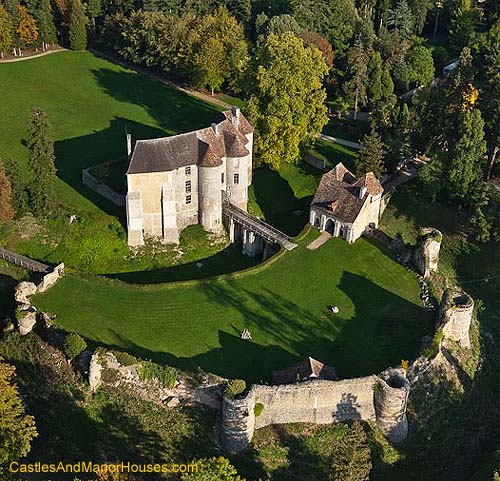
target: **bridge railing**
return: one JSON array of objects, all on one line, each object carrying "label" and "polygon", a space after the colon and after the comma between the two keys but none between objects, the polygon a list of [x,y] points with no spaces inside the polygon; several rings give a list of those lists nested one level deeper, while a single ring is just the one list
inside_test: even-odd
[{"label": "bridge railing", "polygon": [[51,267],[42,263],[33,260],[0,247],[0,258],[6,261],[34,272],[48,273],[52,271]]}]

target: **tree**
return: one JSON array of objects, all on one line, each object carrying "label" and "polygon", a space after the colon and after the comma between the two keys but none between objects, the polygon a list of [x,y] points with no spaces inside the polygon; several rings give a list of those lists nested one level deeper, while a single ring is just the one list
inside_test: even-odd
[{"label": "tree", "polygon": [[30,205],[33,212],[37,215],[44,215],[48,213],[53,203],[54,187],[56,177],[56,173],[54,151],[54,144],[51,125],[47,116],[39,107],[32,110],[28,123],[27,130],[27,144],[29,151],[28,163],[31,174],[31,181],[28,188]]},{"label": "tree", "polygon": [[356,171],[359,176],[372,171],[377,177],[381,177],[384,171],[384,165],[383,161],[384,155],[383,149],[384,145],[380,136],[376,129],[375,124],[372,122],[370,132],[364,136],[361,142],[362,146],[359,152],[358,158],[356,160]]},{"label": "tree", "polygon": [[12,192],[12,202],[15,214],[16,217],[20,217],[29,211],[28,194],[26,188],[25,176],[17,160],[11,158],[5,160],[4,164],[10,181]]},{"label": "tree", "polygon": [[328,40],[332,46],[337,58],[344,58],[355,32],[357,22],[359,18],[354,0],[292,0],[290,3],[292,7],[292,14],[302,28],[316,32]]},{"label": "tree", "polygon": [[42,49],[45,50],[47,44],[54,44],[57,40],[56,32],[52,15],[50,0],[40,0],[35,16],[37,25],[38,26],[39,36],[38,40],[42,45]]},{"label": "tree", "polygon": [[356,42],[355,46],[350,49],[348,56],[348,68],[349,80],[344,85],[344,89],[348,96],[349,96],[354,108],[354,117],[356,120],[358,111],[360,105],[365,105],[366,101],[367,86],[368,80],[368,72],[367,67],[368,61],[368,57],[365,49],[361,42]]},{"label": "tree", "polygon": [[350,427],[347,432],[334,446],[332,454],[332,464],[330,470],[330,481],[368,481],[372,467],[371,458],[371,453],[366,434],[363,427],[359,421],[355,421]]},{"label": "tree", "polygon": [[315,32],[309,31],[304,31],[299,34],[303,41],[307,44],[315,47],[319,49],[323,56],[323,58],[329,70],[331,70],[333,66],[334,54],[332,46],[325,38]]},{"label": "tree", "polygon": [[70,45],[73,50],[85,50],[87,43],[86,20],[83,6],[80,0],[72,0],[71,5],[69,29],[69,33]]},{"label": "tree", "polygon": [[182,474],[181,479],[183,481],[245,481],[239,477],[236,470],[225,457],[213,457],[211,458],[206,458],[198,460],[196,463],[198,467],[197,471],[192,473],[186,473]]},{"label": "tree", "polygon": [[368,91],[372,102],[376,102],[382,98],[382,57],[378,51],[374,51],[370,57],[368,65]]},{"label": "tree", "polygon": [[194,57],[193,66],[194,70],[193,75],[196,84],[201,87],[207,86],[213,90],[218,90],[226,80],[233,91],[239,90],[239,82],[248,60],[248,52],[242,25],[238,23],[236,19],[230,15],[226,7],[220,7],[214,13],[203,18],[196,23],[194,34],[196,38],[193,45]]},{"label": "tree", "polygon": [[406,0],[399,0],[396,5],[395,9],[390,11],[388,22],[388,26],[398,31],[400,36],[405,39],[409,38],[412,34],[414,30],[415,26],[415,21],[413,13],[408,4]]},{"label": "tree", "polygon": [[426,86],[430,84],[434,78],[435,71],[432,51],[427,47],[420,45],[411,50],[409,56],[408,81],[417,83],[417,86]]},{"label": "tree", "polygon": [[479,101],[481,110],[484,116],[485,124],[485,129],[488,146],[488,164],[486,178],[488,179],[491,177],[500,147],[500,25],[498,24],[493,26],[485,37],[482,45],[480,45],[478,59],[481,77],[483,78],[483,84]]},{"label": "tree", "polygon": [[456,8],[452,11],[451,18],[451,24],[449,30],[450,44],[454,47],[456,52],[460,52],[464,47],[468,45],[474,33],[474,11],[471,4],[471,0],[458,0]]},{"label": "tree", "polygon": [[455,198],[463,202],[467,202],[474,186],[482,178],[481,165],[481,160],[486,151],[486,143],[484,139],[484,122],[482,118],[481,113],[478,109],[468,108],[460,117],[458,129],[458,139],[456,144],[452,145],[447,172],[448,180],[448,189],[450,196]]},{"label": "tree", "polygon": [[490,238],[491,230],[492,226],[488,219],[484,213],[485,208],[487,207],[489,202],[488,185],[485,181],[479,181],[474,186],[471,195],[471,199],[472,213],[470,221],[472,227],[474,227],[474,236],[477,241],[482,242],[488,241]]},{"label": "tree", "polygon": [[36,41],[38,37],[38,31],[35,22],[34,18],[28,14],[26,7],[19,5],[17,6],[18,16],[18,24],[16,30],[18,35],[19,43],[19,51],[21,51],[21,47],[32,45]]},{"label": "tree", "polygon": [[[96,28],[96,18],[101,14],[102,8],[101,0],[88,0],[87,9],[88,14],[92,22],[92,24],[95,31]],[[163,5],[169,2],[162,1],[162,5]],[[146,1],[144,6],[145,10],[147,10],[146,5]]]},{"label": "tree", "polygon": [[0,2],[0,54],[1,58],[4,58],[4,52],[8,50],[12,44],[12,22],[8,13],[4,6]]},{"label": "tree", "polygon": [[284,162],[295,162],[299,160],[300,149],[311,143],[327,122],[326,108],[324,104],[326,93],[321,83],[328,70],[321,54],[317,49],[307,46],[291,32],[280,35],[271,34],[260,46],[254,61],[255,65],[250,70],[252,76],[249,82],[251,95],[248,105],[249,116],[256,130],[255,150],[258,161],[278,169]]},{"label": "tree", "polygon": [[7,173],[2,162],[0,160],[0,221],[11,221],[14,217],[14,212],[12,194],[12,190],[11,183],[7,175]]},{"label": "tree", "polygon": [[302,29],[297,22],[293,16],[286,14],[273,16],[270,20],[267,25],[267,34],[274,34],[278,35],[287,32],[291,32],[297,35],[301,33]]},{"label": "tree", "polygon": [[26,414],[17,387],[13,382],[15,372],[15,368],[11,365],[7,363],[6,364],[0,356],[0,465],[13,461],[25,456],[29,453],[32,441],[37,435],[34,417]]}]

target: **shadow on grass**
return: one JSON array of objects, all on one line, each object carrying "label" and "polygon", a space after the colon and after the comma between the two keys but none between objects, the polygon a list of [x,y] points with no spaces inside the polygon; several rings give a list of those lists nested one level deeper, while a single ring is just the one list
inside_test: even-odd
[{"label": "shadow on grass", "polygon": [[253,189],[256,201],[263,213],[266,221],[275,227],[281,230],[292,237],[297,235],[301,232],[308,220],[309,216],[309,209],[312,198],[312,196],[305,197],[301,199],[297,198],[289,184],[278,172],[266,167],[255,169],[253,176]]},{"label": "shadow on grass", "polygon": [[164,84],[149,77],[129,71],[117,71],[106,68],[99,68],[92,71],[98,83],[106,93],[119,101],[135,104],[145,109],[151,117],[155,119],[161,127],[171,134],[180,133],[210,126],[219,111],[218,107],[184,93],[173,87]]},{"label": "shadow on grass", "polygon": [[82,180],[82,173],[83,169],[105,162],[126,156],[126,132],[131,133],[134,140],[159,137],[165,136],[165,132],[159,129],[141,124],[125,118],[117,117],[110,121],[110,127],[102,131],[95,131],[87,135],[62,141],[56,141],[55,150],[57,174],[64,182],[83,195],[108,214],[118,216],[124,221],[124,209],[113,204],[83,185]]},{"label": "shadow on grass", "polygon": [[410,359],[418,353],[420,337],[428,333],[427,315],[420,306],[411,303],[358,275],[344,272],[339,288],[347,294],[356,308],[355,318],[345,320],[334,315],[324,305],[324,315],[319,316],[304,308],[270,289],[252,291],[230,282],[218,283],[208,282],[202,285],[210,304],[220,306],[221,310],[233,309],[239,312],[245,321],[244,326],[258,335],[260,344],[253,340],[243,340],[239,338],[241,326],[218,331],[218,348],[206,344],[206,352],[190,357],[178,357],[170,353],[150,351],[139,346],[115,330],[109,332],[118,340],[113,348],[124,349],[143,358],[169,364],[184,369],[195,370],[199,367],[224,377],[242,377],[251,382],[269,381],[273,370],[285,368],[311,356],[336,368],[342,378],[376,373],[392,365],[399,365],[402,358]]},{"label": "shadow on grass", "polygon": [[241,244],[231,244],[230,246],[214,255],[200,260],[172,267],[160,269],[143,271],[119,273],[106,275],[106,277],[117,279],[124,282],[132,284],[153,284],[209,278],[242,270],[259,264],[259,262],[247,256],[242,255],[241,250]]}]

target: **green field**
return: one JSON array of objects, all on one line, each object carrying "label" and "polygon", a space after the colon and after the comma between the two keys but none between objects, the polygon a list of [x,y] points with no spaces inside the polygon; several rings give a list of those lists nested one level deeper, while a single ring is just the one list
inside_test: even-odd
[{"label": "green field", "polygon": [[[59,212],[48,220],[0,228],[0,243],[29,256],[53,263],[62,262],[75,269],[54,288],[36,300],[41,309],[57,313],[59,326],[81,333],[91,341],[132,351],[141,356],[188,368],[200,367],[227,376],[242,376],[250,380],[269,379],[271,371],[311,355],[335,366],[342,376],[371,373],[416,355],[420,337],[428,331],[427,315],[419,305],[417,280],[377,246],[362,239],[353,246],[335,239],[317,251],[306,251],[305,246],[316,234],[311,232],[298,248],[257,271],[223,280],[200,282],[185,286],[163,284],[175,280],[199,279],[251,267],[255,263],[237,253],[239,248],[210,240],[198,225],[183,232],[180,246],[161,253],[154,245],[132,256],[127,247],[122,213],[84,188],[80,181],[82,168],[124,156],[126,129],[136,139],[187,131],[210,123],[218,108],[88,53],[66,52],[26,62],[0,66],[0,87],[6,91],[16,84],[16,95],[8,95],[2,104],[0,156],[16,156],[24,163],[28,154],[23,144],[26,120],[31,107],[39,106],[46,110],[54,126],[58,185]],[[301,164],[287,166],[278,173],[265,168],[255,169],[249,209],[291,235],[299,235],[307,221],[309,204],[321,174]],[[337,146],[321,142],[316,147],[332,163],[341,160],[351,164],[355,154]],[[246,326],[253,334],[252,342],[240,341],[239,333]],[[334,317],[327,308],[338,304],[341,313]],[[68,214],[76,214],[78,219],[69,226]],[[93,274],[104,274],[112,279],[101,278]],[[134,284],[155,284],[142,287]]]},{"label": "green field", "polygon": [[[59,325],[69,330],[75,330],[92,341],[130,351],[143,357],[193,369],[198,366],[224,376],[241,376],[253,381],[269,379],[272,369],[287,366],[309,355],[335,366],[341,376],[368,374],[417,355],[420,337],[430,330],[427,315],[420,305],[416,278],[376,246],[363,239],[351,246],[341,239],[333,239],[317,251],[309,251],[304,247],[317,234],[311,231],[295,250],[280,257],[270,264],[232,279],[203,282],[185,286],[168,285],[148,286],[141,288],[94,277],[67,276],[48,292],[35,298],[36,305],[42,310],[57,313]],[[245,326],[252,334],[252,341],[242,341],[238,337]],[[332,305],[339,305],[340,313],[334,316],[327,308]]]}]

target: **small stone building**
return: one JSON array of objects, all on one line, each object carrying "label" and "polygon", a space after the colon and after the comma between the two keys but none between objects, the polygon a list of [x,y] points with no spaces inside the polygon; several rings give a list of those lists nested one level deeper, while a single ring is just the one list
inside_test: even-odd
[{"label": "small stone building", "polygon": [[322,231],[327,231],[334,237],[340,237],[351,243],[356,241],[368,227],[378,227],[381,210],[381,202],[383,190],[380,182],[372,172],[366,174],[358,178],[347,169],[342,163],[338,163],[333,169],[323,175],[311,205],[310,212],[310,224],[317,227]]},{"label": "small stone building", "polygon": [[200,223],[207,232],[217,233],[223,231],[222,212],[223,196],[232,204],[242,209],[247,210],[248,188],[252,180],[253,128],[236,106],[222,113],[210,127],[174,136],[148,140],[138,140],[130,157],[127,175],[127,192],[126,201],[128,240],[130,246],[143,245],[145,235],[161,238],[166,243],[178,243],[180,232],[187,226]]}]

